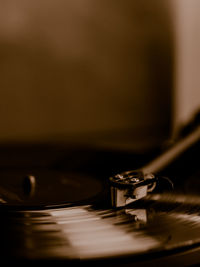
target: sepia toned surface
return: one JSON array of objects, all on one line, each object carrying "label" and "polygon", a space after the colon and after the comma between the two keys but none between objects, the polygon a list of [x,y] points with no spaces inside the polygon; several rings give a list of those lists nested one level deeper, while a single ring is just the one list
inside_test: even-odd
[{"label": "sepia toned surface", "polygon": [[91,138],[98,142],[96,136],[109,136],[108,143],[122,144],[128,140],[128,146],[142,136],[142,142],[149,136],[163,140],[168,134],[171,117],[172,66],[172,29],[170,17],[170,9],[167,2],[155,0],[150,3],[145,1],[74,1],[28,1],[22,0],[17,2],[10,0],[0,2],[0,141],[40,141],[73,138],[81,140]]},{"label": "sepia toned surface", "polygon": [[174,125],[175,129],[182,125],[186,123],[190,120],[192,115],[199,110],[200,106],[200,77],[199,73],[200,63],[200,35],[199,31],[200,25],[200,2],[197,0],[193,0],[189,1],[185,0],[175,0],[177,1],[172,1],[172,5],[174,13],[173,17],[174,23],[175,41],[175,57],[176,65],[174,77],[174,121]]}]

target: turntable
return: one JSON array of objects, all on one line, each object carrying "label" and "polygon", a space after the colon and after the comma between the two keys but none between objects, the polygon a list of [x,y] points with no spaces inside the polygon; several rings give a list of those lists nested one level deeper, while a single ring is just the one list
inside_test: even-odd
[{"label": "turntable", "polygon": [[114,0],[104,1],[74,1],[37,1],[2,1],[0,11],[0,123],[1,127],[0,138],[0,264],[25,264],[29,266],[42,263],[57,266],[85,265],[90,266],[140,266],[191,265],[200,263],[200,167],[199,162],[200,142],[199,116],[184,131],[170,139],[172,123],[178,130],[182,123],[187,123],[192,113],[200,106],[199,97],[199,15],[200,6],[198,1],[118,1]]},{"label": "turntable", "polygon": [[[1,218],[0,222],[1,240],[1,260],[7,262],[15,262],[31,264],[42,262],[67,265],[74,264],[99,264],[120,266],[145,265],[151,264],[164,266],[173,263],[184,265],[200,263],[200,190],[199,171],[200,131],[198,125],[166,150],[157,152],[152,155],[136,155],[83,148],[65,147],[56,145],[20,146],[1,147],[0,174],[1,178],[0,193],[0,200]],[[150,170],[155,173],[150,176]],[[133,172],[131,168],[138,170]]]}]

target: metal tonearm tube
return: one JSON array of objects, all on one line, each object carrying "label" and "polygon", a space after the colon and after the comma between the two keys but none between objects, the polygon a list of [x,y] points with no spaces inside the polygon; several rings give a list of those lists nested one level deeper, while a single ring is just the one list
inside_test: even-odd
[{"label": "metal tonearm tube", "polygon": [[111,202],[113,207],[122,207],[130,203],[142,198],[146,196],[148,192],[152,192],[156,185],[156,179],[155,174],[163,169],[173,161],[177,157],[180,155],[199,140],[200,140],[200,126],[198,126],[189,134],[183,138],[170,148],[166,151],[141,168],[137,170],[133,170],[120,173],[109,178],[111,186]]}]

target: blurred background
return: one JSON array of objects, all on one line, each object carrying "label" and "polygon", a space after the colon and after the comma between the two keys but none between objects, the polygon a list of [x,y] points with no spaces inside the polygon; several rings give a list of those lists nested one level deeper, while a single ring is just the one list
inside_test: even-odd
[{"label": "blurred background", "polygon": [[199,32],[200,22],[200,0],[153,0],[149,1],[143,0],[53,0],[18,0],[0,0],[0,143],[68,142],[73,143],[87,144],[103,148],[143,151],[159,145],[189,119],[191,115],[200,105],[200,77],[198,73],[200,68],[200,36]]}]

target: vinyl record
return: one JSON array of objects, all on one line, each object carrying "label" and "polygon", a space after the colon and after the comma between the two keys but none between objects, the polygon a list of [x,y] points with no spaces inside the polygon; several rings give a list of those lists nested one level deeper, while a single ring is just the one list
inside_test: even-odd
[{"label": "vinyl record", "polygon": [[[34,166],[27,164],[25,168],[17,168],[12,162],[12,167],[1,167],[0,174],[1,178],[0,191],[0,209],[1,213],[0,228],[1,241],[0,248],[2,261],[15,261],[33,263],[40,261],[69,264],[78,263],[113,265],[120,265],[136,263],[137,265],[153,263],[160,264],[159,260],[167,264],[176,261],[180,263],[195,263],[200,262],[199,252],[200,244],[200,213],[199,174],[198,165],[191,170],[191,165],[180,172],[180,164],[176,162],[172,173],[170,168],[159,175],[167,174],[174,185],[174,188],[166,186],[165,179],[160,179],[156,190],[150,193],[143,199],[121,208],[112,208],[110,204],[110,188],[107,182],[108,177],[103,177],[101,172],[96,174],[88,171],[76,172],[69,168],[63,167],[55,160],[48,165]],[[190,168],[190,175],[187,174]]]},{"label": "vinyl record", "polygon": [[28,170],[0,171],[1,182],[0,189],[0,202],[1,204],[0,209],[7,207],[11,210],[14,209],[42,209],[53,207],[61,207],[67,205],[71,205],[84,203],[98,196],[103,190],[103,183],[94,177],[84,174],[73,172],[43,169],[35,169],[33,170]]},{"label": "vinyl record", "polygon": [[152,195],[136,204],[135,207],[127,207],[119,210],[107,209],[103,209],[90,205],[83,205],[71,207],[66,207],[41,210],[34,210],[12,211],[4,210],[1,215],[1,221],[0,225],[1,233],[1,250],[3,257],[8,258],[24,260],[62,260],[69,261],[80,260],[84,261],[93,260],[107,260],[114,259],[129,258],[133,261],[143,260],[145,258],[155,258],[164,254],[173,253],[191,248],[200,244],[200,198],[181,195],[161,195]]}]

